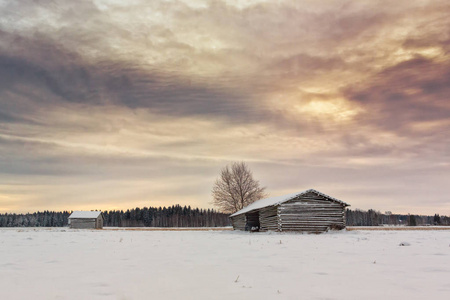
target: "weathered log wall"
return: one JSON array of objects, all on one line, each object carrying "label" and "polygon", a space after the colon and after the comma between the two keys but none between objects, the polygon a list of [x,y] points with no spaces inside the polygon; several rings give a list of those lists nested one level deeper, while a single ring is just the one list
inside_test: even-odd
[{"label": "weathered log wall", "polygon": [[101,217],[97,218],[96,223],[96,228],[98,229],[102,229],[103,227],[103,217],[99,216]]},{"label": "weathered log wall", "polygon": [[103,227],[103,219],[104,218],[100,217],[96,219],[92,218],[93,219],[84,218],[74,218],[70,219],[70,228],[79,229],[102,229]]},{"label": "weathered log wall", "polygon": [[242,215],[236,215],[238,216],[231,217],[231,222],[234,229],[235,230],[245,230],[246,224],[246,218],[245,214],[240,214]]},{"label": "weathered log wall", "polygon": [[276,206],[273,206],[269,207],[263,208],[259,211],[260,231],[269,231],[267,230],[276,231],[278,230],[278,221],[277,208]]},{"label": "weathered log wall", "polygon": [[344,205],[335,201],[331,201],[319,195],[312,193],[307,194],[279,205],[279,228],[283,231],[296,231],[319,232],[323,232],[329,229],[340,229],[345,228],[345,217],[344,213],[345,209]]}]

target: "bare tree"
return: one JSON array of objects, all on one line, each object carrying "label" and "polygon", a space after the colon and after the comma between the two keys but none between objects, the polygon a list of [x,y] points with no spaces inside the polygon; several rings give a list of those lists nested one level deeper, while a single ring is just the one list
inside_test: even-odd
[{"label": "bare tree", "polygon": [[244,162],[235,162],[230,166],[228,165],[222,169],[219,177],[215,182],[212,190],[213,202],[211,202],[223,212],[228,213],[233,213],[262,198],[266,197],[265,187],[260,187],[259,181],[254,179],[252,173],[248,167]]}]

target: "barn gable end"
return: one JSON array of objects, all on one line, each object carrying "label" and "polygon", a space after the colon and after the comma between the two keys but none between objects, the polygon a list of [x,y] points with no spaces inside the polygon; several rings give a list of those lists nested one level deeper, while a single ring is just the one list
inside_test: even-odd
[{"label": "barn gable end", "polygon": [[345,209],[345,205],[328,199],[325,197],[311,192],[283,203],[279,206],[280,214],[279,222],[281,226],[281,231],[298,231],[319,232],[323,232],[329,229],[341,229],[345,228],[345,218],[344,213]]}]

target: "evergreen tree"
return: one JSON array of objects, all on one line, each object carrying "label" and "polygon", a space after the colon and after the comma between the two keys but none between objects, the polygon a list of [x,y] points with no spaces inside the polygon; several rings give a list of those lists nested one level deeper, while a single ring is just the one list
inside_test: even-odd
[{"label": "evergreen tree", "polygon": [[433,218],[433,224],[436,225],[440,225],[441,223],[441,219],[439,215],[440,214],[435,214]]},{"label": "evergreen tree", "polygon": [[417,224],[416,219],[414,215],[409,215],[408,224],[408,226],[416,226]]}]

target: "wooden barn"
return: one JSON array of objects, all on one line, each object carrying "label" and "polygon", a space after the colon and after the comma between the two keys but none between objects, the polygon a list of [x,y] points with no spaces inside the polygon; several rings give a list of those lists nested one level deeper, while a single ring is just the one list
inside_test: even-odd
[{"label": "wooden barn", "polygon": [[70,228],[79,229],[102,229],[104,220],[103,215],[100,211],[74,211],[69,217],[68,221]]},{"label": "wooden barn", "polygon": [[238,211],[230,216],[234,230],[263,231],[292,231],[319,232],[324,232],[330,229],[341,229],[345,228],[345,208],[350,205],[342,201],[324,194],[314,189],[311,189],[296,193],[281,196],[268,198],[259,200]]}]

